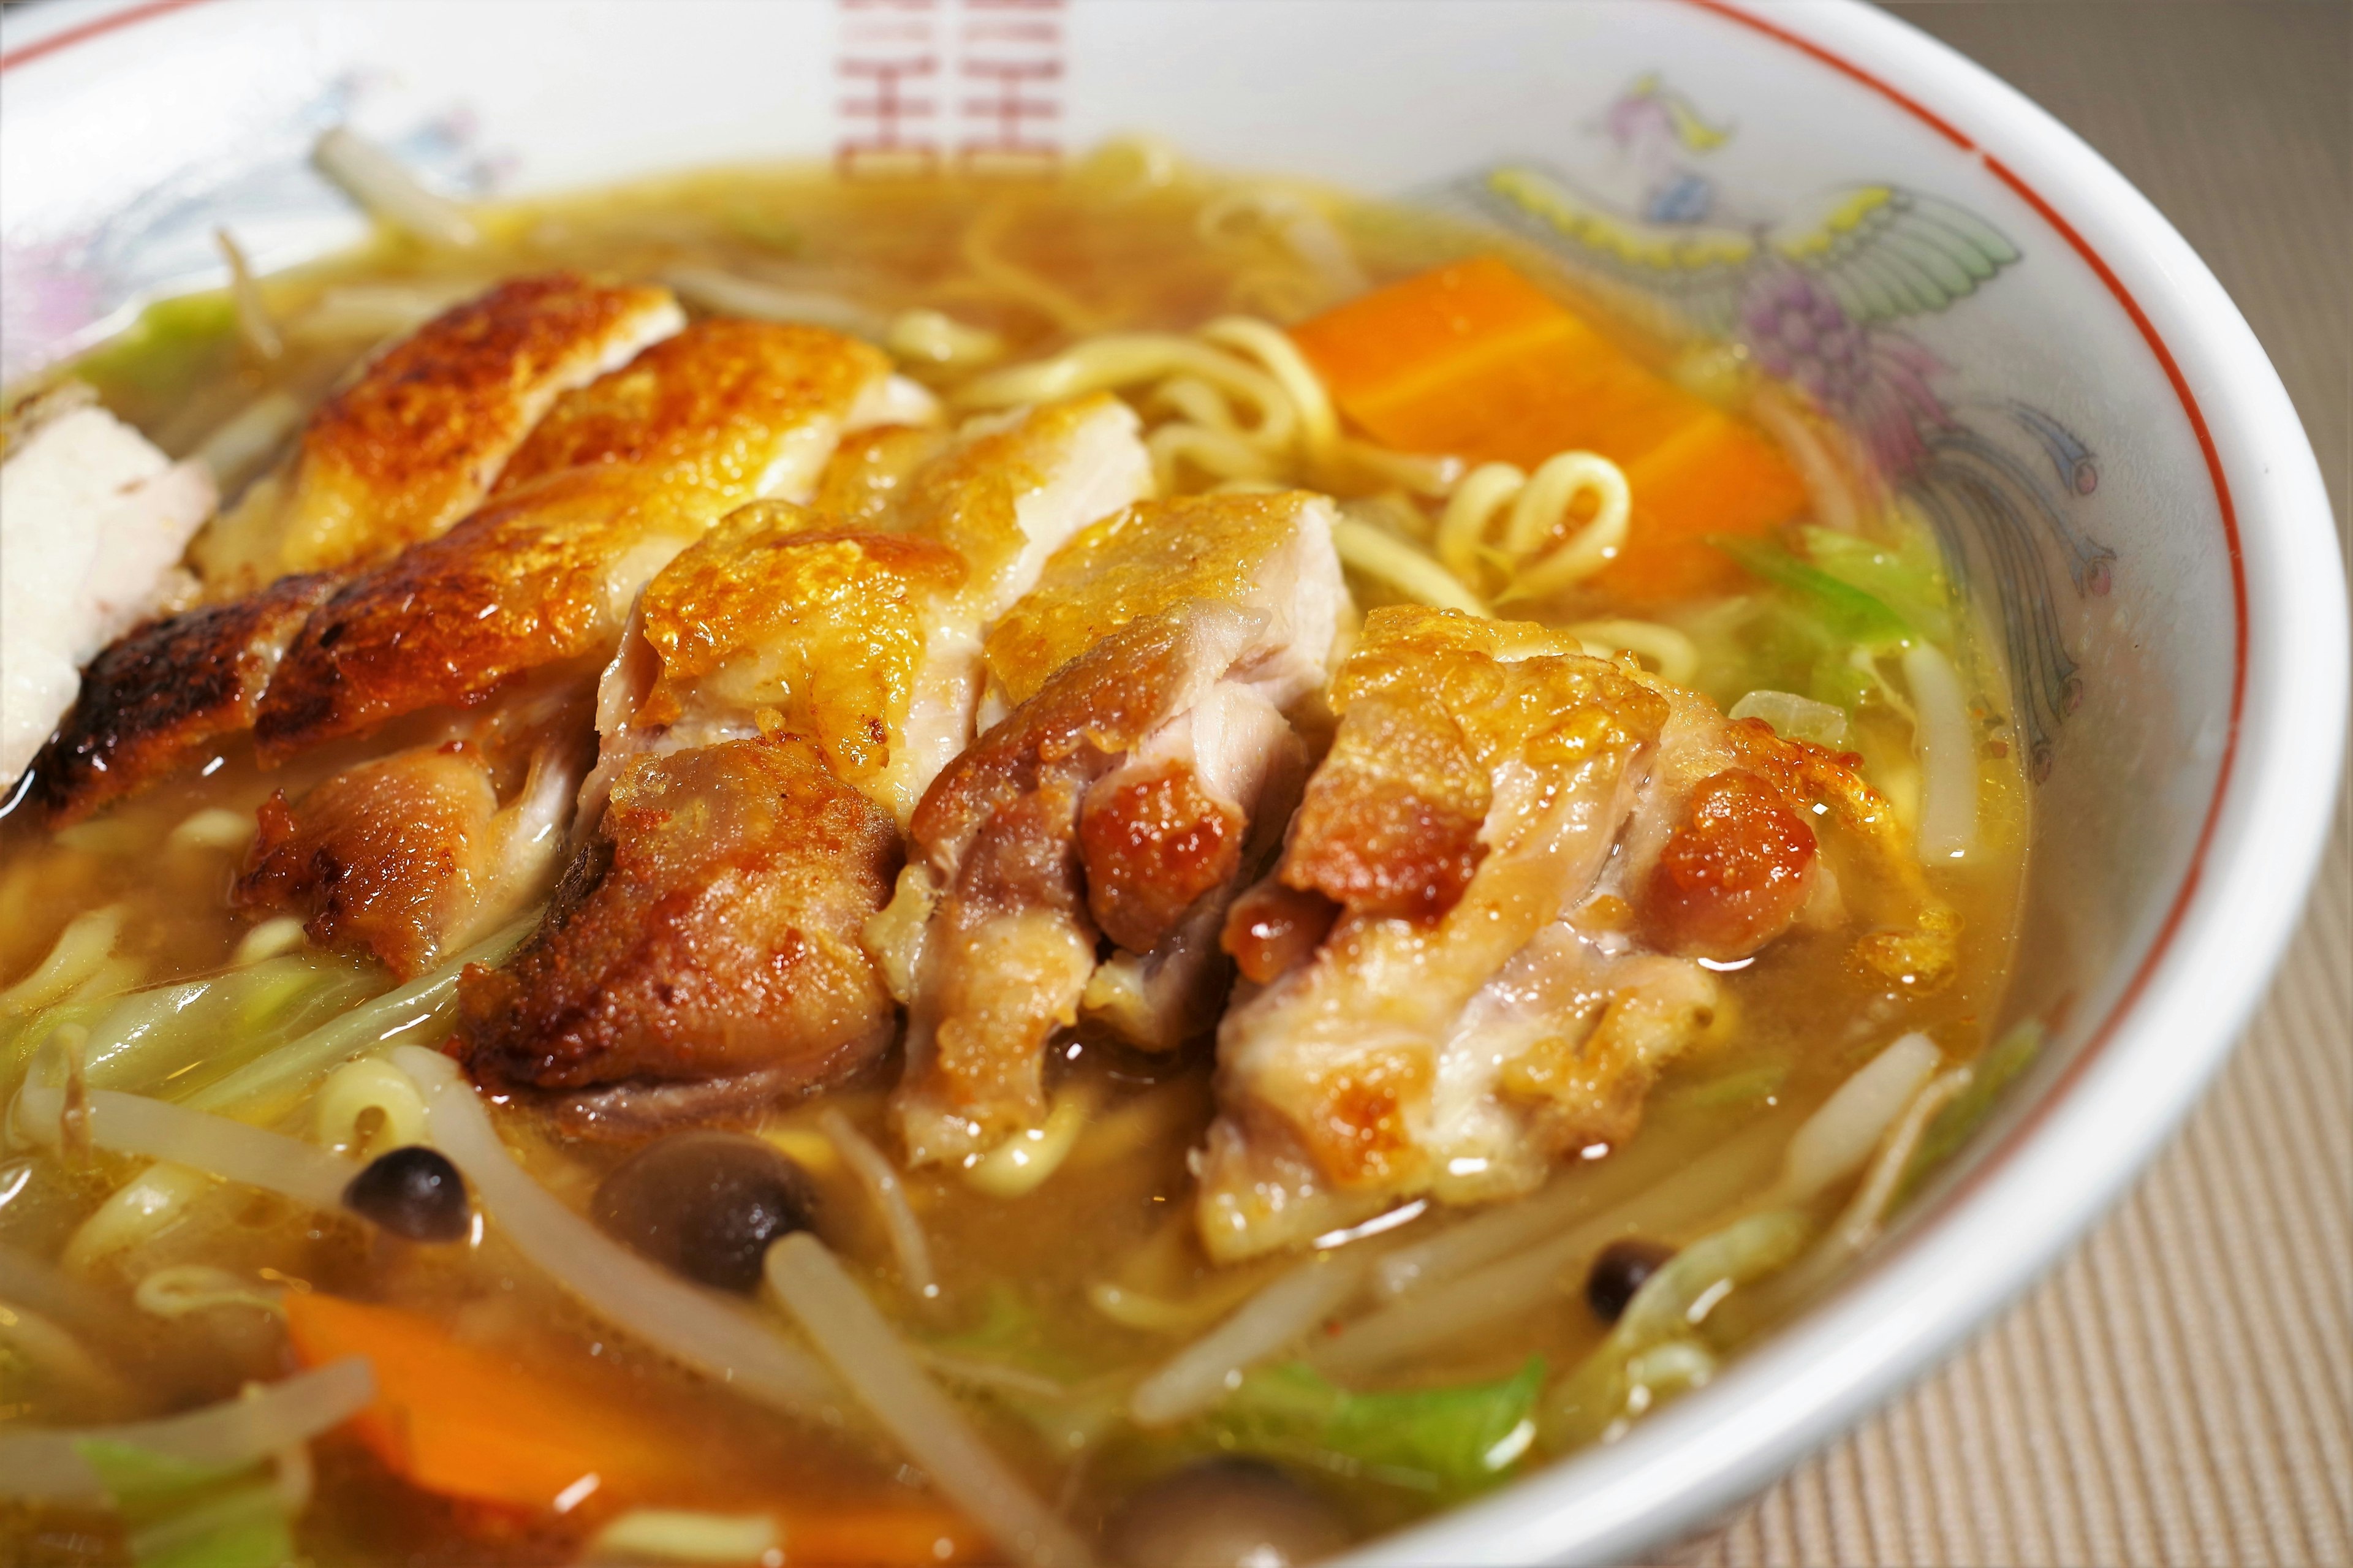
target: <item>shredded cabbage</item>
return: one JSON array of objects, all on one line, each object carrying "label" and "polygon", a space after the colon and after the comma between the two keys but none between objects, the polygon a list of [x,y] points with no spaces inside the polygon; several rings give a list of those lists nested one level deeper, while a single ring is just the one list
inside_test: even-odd
[{"label": "shredded cabbage", "polygon": [[1930,641],[1950,648],[1956,632],[1953,596],[1935,545],[1926,531],[1916,527],[1890,529],[1886,538],[1874,538],[1819,527],[1807,527],[1800,535],[1808,559],[1820,572],[1883,603]]},{"label": "shredded cabbage", "polygon": [[1208,1419],[1215,1442],[1229,1450],[1282,1459],[1450,1498],[1474,1492],[1498,1481],[1531,1446],[1535,1435],[1535,1408],[1546,1374],[1545,1359],[1536,1355],[1503,1381],[1418,1391],[1356,1393],[1336,1386],[1302,1363],[1250,1372]]},{"label": "shredded cabbage", "polygon": [[221,1467],[182,1459],[123,1442],[91,1436],[77,1442],[76,1450],[95,1474],[127,1528],[134,1568],[276,1568],[295,1559],[291,1511],[267,1463]]}]

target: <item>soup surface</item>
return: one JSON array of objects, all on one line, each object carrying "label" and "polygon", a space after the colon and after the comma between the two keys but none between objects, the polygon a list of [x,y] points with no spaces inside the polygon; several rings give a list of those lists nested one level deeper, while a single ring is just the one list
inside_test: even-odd
[{"label": "soup surface", "polygon": [[[168,300],[68,372],[171,458],[203,462],[226,500],[163,610],[203,616],[318,570],[256,707],[127,782],[96,671],[0,827],[0,1087],[13,1101],[0,1176],[0,1442],[39,1483],[0,1481],[0,1555],[16,1562],[160,1561],[191,1540],[243,1562],[1280,1562],[1314,1557],[1445,1508],[1642,1417],[1819,1292],[1968,1131],[2031,1041],[1990,1039],[2009,967],[2028,811],[2003,674],[1919,520],[1879,494],[1833,425],[1721,343],[1676,340],[1517,240],[1293,184],[1213,175],[1123,143],[1048,184],[849,183],[798,170],[735,170],[473,213],[469,246],[399,235],[232,295]],[[463,417],[518,422],[505,476],[370,544],[319,525],[325,416],[382,380],[441,374],[398,346],[491,290],[544,278],[635,321],[683,302],[687,331],[648,327],[521,414],[482,393]],[[413,420],[332,527],[413,499],[433,435]],[[242,1395],[276,1437],[153,1426]],[[250,1151],[216,1124],[282,1134]]]}]

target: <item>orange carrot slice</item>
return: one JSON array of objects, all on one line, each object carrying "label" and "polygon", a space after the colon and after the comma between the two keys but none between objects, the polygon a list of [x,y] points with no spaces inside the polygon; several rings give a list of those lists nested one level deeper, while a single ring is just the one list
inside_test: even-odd
[{"label": "orange carrot slice", "polygon": [[554,1508],[569,1494],[607,1501],[662,1500],[701,1491],[683,1457],[676,1456],[630,1409],[480,1347],[459,1342],[433,1321],[409,1311],[299,1291],[285,1299],[290,1337],[299,1358],[308,1366],[358,1353],[373,1363],[379,1397],[353,1421],[353,1431],[385,1465],[423,1489],[452,1497],[539,1510]]},{"label": "orange carrot slice", "polygon": [[1478,257],[1440,268],[1361,297],[1293,329],[1293,337],[1324,378],[1342,413],[1367,436],[1396,449],[1534,467],[1559,451],[1586,448],[1609,458],[1628,472],[1635,510],[1629,542],[1594,585],[1623,602],[1651,604],[1735,586],[1740,571],[1703,542],[1708,534],[1759,535],[1799,514],[1807,498],[1798,473],[1768,439],[1644,367],[1499,258]]}]

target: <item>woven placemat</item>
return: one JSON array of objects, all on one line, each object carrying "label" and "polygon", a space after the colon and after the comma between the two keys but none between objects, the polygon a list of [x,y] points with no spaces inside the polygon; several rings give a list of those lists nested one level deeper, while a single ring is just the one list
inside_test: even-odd
[{"label": "woven placemat", "polygon": [[[1670,1554],[1683,1565],[2353,1563],[2353,858],[2344,808],[2304,928],[2262,1014],[2207,1099],[2130,1196],[2050,1279],[1943,1369],[1714,1531]],[[2085,136],[2162,208],[2219,274],[2274,358],[2318,450],[2344,536],[2353,453],[2353,7],[2336,0],[2042,0],[1891,6],[2014,83]]]}]

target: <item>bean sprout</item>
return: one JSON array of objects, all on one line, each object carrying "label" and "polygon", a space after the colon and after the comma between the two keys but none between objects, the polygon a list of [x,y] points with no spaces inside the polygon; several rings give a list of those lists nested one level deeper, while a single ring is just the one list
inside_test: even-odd
[{"label": "bean sprout", "polygon": [[1976,847],[1979,786],[1978,761],[1961,685],[1949,659],[1932,645],[1921,640],[1905,651],[1901,664],[1916,709],[1915,746],[1921,768],[1921,796],[1916,834],[1917,854],[1925,863],[1935,864],[1961,859]]},{"label": "bean sprout", "polygon": [[423,186],[401,163],[382,148],[339,125],[322,134],[313,150],[313,163],[375,217],[428,243],[460,247],[474,246],[480,237],[475,226],[459,206]]},{"label": "bean sprout", "polygon": [[[280,388],[262,395],[205,437],[192,456],[211,473],[223,496],[230,494],[281,447],[303,419],[303,405],[292,395]],[[216,808],[206,810],[233,817],[246,815]],[[250,837],[251,818],[247,816],[247,836]]]},{"label": "bean sprout", "polygon": [[87,1273],[104,1260],[141,1245],[182,1217],[195,1200],[212,1190],[217,1180],[206,1173],[167,1161],[158,1161],[111,1194],[76,1229],[61,1252],[61,1262],[73,1272]]},{"label": "bean sprout", "polygon": [[[28,1363],[48,1378],[75,1391],[80,1397],[117,1408],[131,1402],[131,1389],[116,1371],[88,1349],[73,1332],[39,1312],[17,1303],[0,1300],[0,1352],[21,1363]],[[0,1479],[0,1496],[7,1495],[7,1483]]]},{"label": "bean sprout", "polygon": [[522,1255],[599,1316],[653,1347],[757,1402],[789,1412],[822,1414],[833,1392],[832,1380],[816,1361],[776,1331],[773,1325],[733,1301],[693,1287],[616,1242],[537,1183],[507,1152],[472,1086],[449,1058],[418,1047],[400,1047],[393,1054],[393,1063],[415,1079],[426,1098],[431,1143],[459,1167],[484,1207]]},{"label": "bean sprout", "polygon": [[1212,1407],[1235,1384],[1241,1373],[1284,1352],[1341,1307],[1364,1285],[1366,1264],[1362,1257],[1325,1254],[1297,1266],[1259,1292],[1208,1334],[1185,1348],[1134,1389],[1129,1413],[1141,1426],[1166,1426]]},{"label": "bean sprout", "polygon": [[106,1500],[107,1490],[79,1448],[91,1441],[138,1449],[209,1469],[237,1470],[326,1431],[364,1409],[375,1396],[375,1379],[364,1357],[341,1359],[239,1396],[181,1415],[128,1425],[79,1430],[32,1429],[0,1431],[0,1496],[95,1504]]},{"label": "bean sprout", "polygon": [[882,1152],[858,1131],[837,1107],[828,1106],[818,1114],[818,1124],[868,1192],[882,1218],[905,1288],[921,1300],[935,1303],[941,1297],[927,1239],[909,1202],[896,1169]]},{"label": "bean sprout", "polygon": [[215,237],[229,271],[231,301],[239,335],[249,351],[265,362],[274,362],[284,356],[285,342],[272,318],[245,255],[227,227],[216,228]]},{"label": "bean sprout", "polygon": [[1082,1568],[1091,1560],[1084,1545],[1021,1481],[924,1373],[915,1355],[819,1240],[804,1231],[784,1237],[766,1254],[765,1273],[771,1288],[856,1395],[939,1489],[990,1532],[1000,1548],[1028,1568]]},{"label": "bean sprout", "polygon": [[[86,1090],[88,1134],[93,1145],[114,1152],[172,1160],[227,1179],[280,1194],[310,1207],[331,1212],[339,1209],[343,1190],[357,1173],[357,1164],[293,1138],[161,1100],[110,1090]],[[71,1103],[67,1090],[29,1082],[17,1093],[16,1124],[30,1140],[47,1146]]]},{"label": "bean sprout", "polygon": [[1805,741],[1832,748],[1843,748],[1849,737],[1850,721],[1844,710],[1788,692],[1762,689],[1747,691],[1726,712],[1734,721],[1759,718],[1782,737]]},{"label": "bean sprout", "polygon": [[258,826],[253,814],[219,807],[209,807],[196,811],[177,824],[167,837],[167,843],[173,847],[226,851],[240,850],[254,836]]},{"label": "bean sprout", "polygon": [[99,973],[122,932],[126,911],[121,905],[110,905],[78,916],[64,928],[41,963],[0,994],[0,1016],[34,1012],[61,999]]},{"label": "bean sprout", "polygon": [[286,915],[270,918],[254,926],[240,940],[231,957],[231,966],[242,968],[280,955],[301,946],[306,941],[303,921],[298,917]]}]

